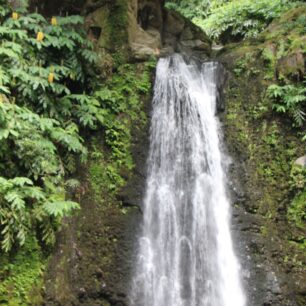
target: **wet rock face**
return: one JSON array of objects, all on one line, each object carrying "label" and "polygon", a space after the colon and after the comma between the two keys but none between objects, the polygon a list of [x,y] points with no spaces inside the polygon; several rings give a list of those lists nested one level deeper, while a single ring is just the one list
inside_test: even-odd
[{"label": "wet rock face", "polygon": [[128,28],[127,28],[129,44],[129,49],[130,47],[132,57],[138,60],[145,60],[152,56],[158,56],[158,51],[161,47],[161,39],[162,17],[162,7],[160,1],[157,0],[153,1],[147,1],[129,0],[128,3]]},{"label": "wet rock face", "polygon": [[185,18],[175,12],[163,8],[163,1],[155,0],[129,0],[129,26],[128,30],[129,36],[129,44],[132,52],[132,56],[137,60],[145,60],[152,56],[165,56],[177,52],[185,53],[189,55],[194,55],[202,59],[207,59],[211,49],[211,43],[207,36],[197,27]]},{"label": "wet rock face", "polygon": [[[91,306],[128,305],[128,296],[134,257],[135,232],[139,225],[141,216],[137,209],[132,209],[124,216],[117,207],[105,207],[105,203],[97,203],[91,196],[89,191],[81,200],[82,211],[78,217],[68,221],[66,226],[60,234],[56,251],[51,259],[47,273],[45,284],[46,289],[44,301],[44,305],[78,306],[85,305]],[[87,173],[84,170],[83,175]]]},{"label": "wet rock face", "polygon": [[225,110],[224,89],[226,85],[228,77],[229,77],[228,73],[224,66],[221,64],[219,64],[217,68],[217,74],[216,72],[217,80],[217,94],[216,98],[217,108],[217,112],[222,112]]},{"label": "wet rock face", "polygon": [[232,212],[232,230],[235,250],[241,265],[241,275],[244,288],[248,300],[247,305],[252,306],[265,306],[274,305],[293,306],[296,304],[286,297],[286,274],[278,270],[273,262],[270,251],[266,244],[266,240],[263,236],[263,230],[265,227],[265,221],[261,216],[248,211],[248,205],[253,199],[253,195],[247,194],[244,186],[247,176],[246,166],[240,157],[235,156],[233,152],[233,146],[227,143],[233,159],[232,163],[229,168],[228,177],[228,185],[231,195],[233,205]]},{"label": "wet rock face", "polygon": [[206,34],[197,27],[187,19],[183,17],[179,14],[175,12],[167,10],[164,10],[164,16],[163,43],[163,47],[167,49],[171,48],[174,52],[178,52],[186,54],[191,56],[195,56],[201,59],[207,59],[210,54],[211,50],[211,43]]},{"label": "wet rock face", "polygon": [[[44,305],[77,306],[85,305],[92,306],[128,305],[128,297],[130,290],[130,282],[136,260],[137,236],[142,218],[140,206],[142,201],[145,183],[146,161],[148,141],[148,125],[133,130],[132,153],[135,167],[130,174],[130,178],[127,184],[116,196],[109,195],[102,182],[95,182],[105,171],[105,160],[92,160],[86,165],[79,168],[79,179],[82,185],[82,193],[78,199],[82,208],[78,216],[66,220],[65,225],[58,236],[58,242],[46,273],[45,284],[46,290],[44,300]],[[99,152],[105,153],[103,134],[101,132],[92,138],[95,147],[99,146]],[[144,111],[149,117],[150,105],[150,97],[142,101]],[[94,183],[99,185],[98,191],[94,188]]]}]

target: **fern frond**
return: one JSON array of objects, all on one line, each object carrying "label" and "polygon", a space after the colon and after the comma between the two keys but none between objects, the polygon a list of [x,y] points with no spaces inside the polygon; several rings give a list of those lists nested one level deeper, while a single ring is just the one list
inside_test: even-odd
[{"label": "fern frond", "polygon": [[50,201],[52,202],[47,202],[43,204],[43,208],[48,214],[48,215],[56,217],[62,217],[66,216],[70,214],[75,210],[80,209],[80,207],[78,203],[71,201]]}]

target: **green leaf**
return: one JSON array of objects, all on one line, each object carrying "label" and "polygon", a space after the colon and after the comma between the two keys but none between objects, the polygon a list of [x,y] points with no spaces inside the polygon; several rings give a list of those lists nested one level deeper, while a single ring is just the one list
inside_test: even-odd
[{"label": "green leaf", "polygon": [[75,210],[80,209],[80,207],[78,203],[71,201],[56,201],[52,202],[47,202],[44,204],[43,205],[44,210],[50,215],[56,217],[63,217],[68,215],[72,213],[71,212]]},{"label": "green leaf", "polygon": [[26,185],[32,186],[33,184],[32,180],[28,179],[30,178],[22,177],[17,177],[11,180],[11,182],[16,186],[22,187]]},{"label": "green leaf", "polygon": [[12,209],[23,210],[25,207],[25,202],[19,193],[12,191],[13,192],[9,192],[4,196],[5,200],[12,204]]}]

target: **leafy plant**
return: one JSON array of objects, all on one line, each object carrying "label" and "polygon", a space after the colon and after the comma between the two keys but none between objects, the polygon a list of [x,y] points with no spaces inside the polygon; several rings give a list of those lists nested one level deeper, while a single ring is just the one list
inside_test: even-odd
[{"label": "leafy plant", "polygon": [[214,39],[218,39],[223,35],[230,37],[244,38],[255,37],[275,18],[279,16],[283,12],[293,6],[292,1],[284,0],[262,0],[258,1],[246,0],[233,0],[220,4],[222,5],[212,5],[208,18],[204,19],[200,16],[195,17],[193,21],[205,30],[208,35]]},{"label": "leafy plant", "polygon": [[292,189],[296,191],[296,190],[300,191],[304,189],[306,186],[306,169],[300,166],[296,165],[294,165],[291,170],[290,175],[291,181],[291,185]]},{"label": "leafy plant", "polygon": [[47,245],[55,241],[55,231],[59,227],[61,218],[79,208],[79,204],[65,199],[65,178],[74,168],[73,160],[77,156],[86,157],[87,152],[79,132],[79,126],[95,130],[103,120],[99,102],[91,97],[95,81],[95,73],[91,67],[98,60],[92,45],[86,38],[86,34],[81,26],[84,21],[82,16],[52,17],[51,21],[36,13],[28,13],[25,5],[21,5],[18,0],[12,7],[7,2],[0,1],[0,8],[0,172],[0,239],[2,250],[9,252],[14,245],[24,245],[27,236],[37,234]]},{"label": "leafy plant", "polygon": [[293,120],[293,125],[296,126],[301,127],[305,120],[305,109],[306,95],[305,97],[306,90],[303,86],[288,85],[280,86],[275,84],[268,86],[267,94],[269,98],[273,101],[272,107],[276,112],[281,113],[287,113]]},{"label": "leafy plant", "polygon": [[[1,241],[1,246],[4,251],[9,251],[16,242],[20,245],[25,244],[26,237],[36,224],[39,224],[44,231],[45,227],[45,223],[46,219],[54,217],[61,217],[79,207],[78,203],[67,201],[54,201],[54,195],[51,195],[48,199],[48,193],[44,192],[43,189],[34,185],[33,181],[25,177],[17,177],[13,179],[7,179],[0,177],[0,205]],[[44,239],[46,243],[50,237],[46,236]]]},{"label": "leafy plant", "polygon": [[1,254],[0,261],[0,273],[1,277],[0,288],[0,297],[2,305],[39,305],[43,303],[42,293],[40,289],[42,286],[42,278],[45,266],[45,262],[43,254],[35,237],[29,236],[26,240],[23,248],[14,254]]},{"label": "leafy plant", "polygon": [[210,5],[210,1],[208,0],[193,0],[189,1],[183,0],[171,0],[173,1],[169,1],[166,3],[166,7],[173,10],[176,10],[186,17],[190,19],[192,19],[196,17],[205,18],[207,15],[209,11]]}]

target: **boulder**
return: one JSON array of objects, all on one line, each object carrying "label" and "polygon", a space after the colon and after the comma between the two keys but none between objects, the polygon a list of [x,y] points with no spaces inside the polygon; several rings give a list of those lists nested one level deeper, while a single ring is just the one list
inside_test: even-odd
[{"label": "boulder", "polygon": [[169,46],[167,47],[165,47],[160,50],[160,55],[161,57],[165,57],[170,55],[174,53],[175,52],[173,47]]},{"label": "boulder", "polygon": [[277,71],[279,76],[292,77],[296,77],[301,79],[303,77],[305,70],[304,58],[303,54],[301,50],[297,50],[297,51],[286,56],[281,58],[278,62],[277,65]]},{"label": "boulder", "polygon": [[180,39],[183,40],[190,40],[194,39],[194,34],[189,26],[187,26],[187,28],[186,26],[182,32]]},{"label": "boulder", "polygon": [[96,46],[99,48],[109,48],[110,44],[110,33],[111,31],[109,23],[110,11],[108,7],[109,6],[103,6],[87,16],[85,20],[85,26],[88,33],[89,38],[94,41]]},{"label": "boulder", "polygon": [[189,55],[193,55],[202,59],[206,59],[210,53],[211,49],[211,42],[203,31],[189,21],[178,13],[167,9],[162,6],[164,1],[156,0],[128,0],[128,29],[129,45],[131,52],[131,57],[137,60],[146,60],[151,56],[166,56],[176,52],[181,52]]},{"label": "boulder", "polygon": [[190,56],[194,56],[203,59],[207,59],[211,52],[211,41],[207,36],[202,30],[187,19],[175,12],[164,9],[165,13],[163,36],[163,45],[166,47],[171,47],[175,52],[179,52],[184,53]]},{"label": "boulder", "polygon": [[294,165],[300,166],[306,168],[306,155],[305,155],[301,157],[300,157],[297,159],[296,160],[294,163]]},{"label": "boulder", "polygon": [[210,45],[206,42],[204,42],[198,39],[194,39],[196,40],[184,40],[180,42],[180,44],[187,48],[189,48],[195,50],[209,51],[210,49]]},{"label": "boulder", "polygon": [[159,51],[158,50],[160,49],[153,49],[144,45],[135,43],[131,43],[131,48],[134,59],[138,60],[142,60],[144,61],[149,59],[150,57],[158,55]]},{"label": "boulder", "polygon": [[179,14],[175,12],[170,11],[166,11],[164,22],[164,33],[165,33],[176,36],[177,35],[181,34],[183,32],[185,24],[185,21],[183,17]]},{"label": "boulder", "polygon": [[161,11],[162,13],[161,5],[159,1],[144,1],[130,0],[128,3],[128,40],[132,58],[139,60],[147,60],[149,57],[160,54],[158,50],[162,47],[161,38],[161,30],[162,22]]}]

